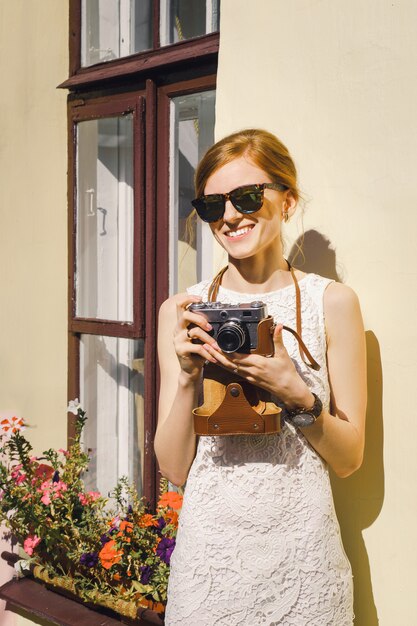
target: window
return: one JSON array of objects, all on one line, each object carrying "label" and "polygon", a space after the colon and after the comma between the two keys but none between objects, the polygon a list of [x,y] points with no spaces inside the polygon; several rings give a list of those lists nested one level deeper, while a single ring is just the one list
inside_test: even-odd
[{"label": "window", "polygon": [[154,50],[168,45],[193,39],[218,31],[219,24],[220,0],[72,0],[72,21],[77,23],[74,29],[75,50],[73,56],[78,58],[75,69],[81,67],[85,68],[96,64],[109,62],[143,52]]},{"label": "window", "polygon": [[70,78],[61,86],[69,87],[69,203],[70,207],[69,298],[69,398],[79,397],[89,416],[84,437],[91,455],[90,486],[108,494],[122,474],[128,476],[151,503],[155,501],[158,478],[153,448],[158,380],[156,361],[156,322],[158,307],[167,296],[211,272],[211,236],[208,230],[191,222],[191,239],[185,234],[193,193],[193,176],[197,162],[214,138],[215,82],[218,42],[217,28],[220,3],[214,1],[136,2],[128,0],[70,0],[71,32]]}]

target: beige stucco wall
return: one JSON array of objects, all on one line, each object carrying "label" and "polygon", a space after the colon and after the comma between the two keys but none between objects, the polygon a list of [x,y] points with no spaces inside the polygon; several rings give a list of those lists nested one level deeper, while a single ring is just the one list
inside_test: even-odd
[{"label": "beige stucco wall", "polygon": [[[417,373],[416,356],[417,278],[415,187],[415,170],[417,159],[417,86],[415,80],[417,49],[415,31],[417,4],[414,0],[298,0],[289,3],[283,0],[223,0],[216,121],[216,138],[241,127],[258,126],[272,130],[288,145],[298,164],[302,188],[308,199],[304,220],[306,236],[306,270],[336,275],[353,287],[361,298],[366,327],[369,358],[369,401],[366,456],[363,468],[349,479],[335,482],[335,495],[346,547],[354,569],[356,589],[356,626],[406,626],[417,623],[417,609],[415,601],[415,574],[417,498],[415,494],[417,421],[414,392]],[[301,231],[301,223],[289,223],[289,248]]]},{"label": "beige stucco wall", "polygon": [[[66,445],[66,372],[67,364],[66,315],[67,309],[66,168],[66,93],[55,87],[68,76],[68,3],[54,0],[1,0],[0,5],[0,239],[0,416],[9,411],[25,417],[32,425],[29,435],[36,451]],[[14,618],[3,614],[0,607],[0,624],[13,623]],[[7,567],[2,563],[0,575],[3,581],[8,575]],[[18,626],[31,623],[19,617]]]}]

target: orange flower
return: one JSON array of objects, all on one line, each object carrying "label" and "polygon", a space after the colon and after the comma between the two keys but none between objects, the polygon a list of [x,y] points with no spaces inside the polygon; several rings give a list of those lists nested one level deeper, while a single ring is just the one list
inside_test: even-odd
[{"label": "orange flower", "polygon": [[152,514],[143,514],[139,521],[139,525],[141,528],[153,526],[157,526],[159,524],[158,523],[154,518]]},{"label": "orange flower", "polygon": [[172,524],[175,527],[179,526],[178,525],[178,517],[179,517],[177,512],[173,510],[170,510],[172,511],[168,511],[165,515],[165,518],[168,524]]},{"label": "orange flower", "polygon": [[118,581],[122,580],[121,579],[121,575],[119,573],[115,573],[113,576],[113,580]]},{"label": "orange flower", "polygon": [[120,531],[123,531],[127,533],[132,533],[133,531],[133,524],[130,522],[126,521],[122,521],[120,524],[119,529],[120,527]]},{"label": "orange flower", "polygon": [[159,500],[158,505],[160,507],[169,507],[173,509],[180,509],[182,506],[183,496],[176,492],[169,491],[163,494],[162,494]]},{"label": "orange flower", "polygon": [[114,540],[111,540],[106,543],[105,544],[99,553],[99,557],[102,565],[105,569],[110,569],[111,566],[117,563],[121,560],[124,551],[118,551]]}]

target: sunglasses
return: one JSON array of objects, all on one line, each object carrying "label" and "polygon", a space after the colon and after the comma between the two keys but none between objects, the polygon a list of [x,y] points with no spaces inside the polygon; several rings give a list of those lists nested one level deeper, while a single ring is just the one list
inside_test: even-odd
[{"label": "sunglasses", "polygon": [[280,191],[284,191],[289,188],[279,183],[265,183],[261,184],[256,184],[244,185],[224,194],[211,194],[202,196],[191,201],[199,216],[204,222],[216,222],[224,216],[226,200],[230,200],[232,204],[240,213],[249,214],[256,212],[262,207],[264,198],[264,189],[271,189]]}]

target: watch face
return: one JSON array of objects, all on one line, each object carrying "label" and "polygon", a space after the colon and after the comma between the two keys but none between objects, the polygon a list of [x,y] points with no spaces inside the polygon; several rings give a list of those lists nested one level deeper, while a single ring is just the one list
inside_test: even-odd
[{"label": "watch face", "polygon": [[311,413],[299,413],[291,418],[291,422],[294,426],[299,427],[304,427],[312,425],[316,420],[316,417]]}]

